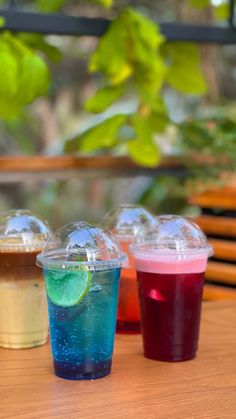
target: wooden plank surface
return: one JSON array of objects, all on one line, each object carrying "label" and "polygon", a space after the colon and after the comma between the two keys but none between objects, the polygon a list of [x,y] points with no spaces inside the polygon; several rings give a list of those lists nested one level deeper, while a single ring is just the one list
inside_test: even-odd
[{"label": "wooden plank surface", "polygon": [[221,301],[232,300],[236,300],[236,289],[232,288],[233,289],[222,286],[219,285],[205,284],[204,289],[203,295],[203,299],[207,301]]},{"label": "wooden plank surface", "polygon": [[227,261],[235,261],[236,263],[236,242],[224,240],[214,239],[210,239],[209,241],[212,246],[213,246],[214,252],[214,257]]},{"label": "wooden plank surface", "polygon": [[228,237],[232,238],[232,237],[236,238],[236,218],[231,217],[223,218],[225,217],[215,216],[203,215],[194,219],[194,220],[206,234],[210,235],[214,235]]},{"label": "wooden plank surface", "polygon": [[206,280],[210,280],[216,282],[224,283],[227,284],[236,285],[236,264],[234,265],[229,264],[221,262],[211,261],[209,261],[207,267],[206,275],[205,276]]},{"label": "wooden plank surface", "polygon": [[112,375],[105,378],[93,381],[68,381],[55,377],[52,372],[50,353],[48,345],[30,350],[0,350],[0,388],[1,400],[0,415],[1,419],[36,419],[40,418],[85,419],[95,418],[108,419],[114,418],[129,419],[235,419],[236,415],[236,335],[235,331],[236,317],[236,302],[205,303],[202,317],[200,347],[197,359],[181,363],[164,363],[145,359],[142,354],[140,336],[127,336],[117,335],[116,341]]},{"label": "wooden plank surface", "polygon": [[228,210],[236,210],[236,187],[234,186],[225,187],[216,189],[208,190],[202,193],[193,196],[189,200],[191,204],[197,205],[203,208],[218,208]]},{"label": "wooden plank surface", "polygon": [[104,156],[82,157],[70,155],[52,156],[36,156],[22,156],[0,157],[0,182],[9,182],[26,180],[30,178],[42,180],[50,178],[57,179],[66,179],[75,176],[93,177],[102,176],[107,176],[108,172],[110,176],[124,176],[147,175],[151,176],[156,174],[168,172],[176,172],[184,170],[180,159],[173,157],[163,157],[161,163],[155,168],[142,167],[134,163],[129,157],[123,156]]}]

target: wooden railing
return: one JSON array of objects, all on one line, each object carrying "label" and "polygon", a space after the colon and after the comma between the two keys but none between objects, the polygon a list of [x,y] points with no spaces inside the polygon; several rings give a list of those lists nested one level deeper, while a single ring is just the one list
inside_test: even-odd
[{"label": "wooden railing", "polygon": [[171,173],[175,175],[180,175],[182,171],[185,171],[180,159],[173,157],[167,157],[162,159],[161,163],[157,167],[151,168],[142,167],[136,164],[129,158],[125,156],[98,156],[88,157],[66,156],[55,156],[51,157],[41,156],[33,156],[25,157],[0,157],[0,182],[14,182],[23,181],[28,178],[44,180],[50,178],[63,180],[73,177],[106,177],[109,173],[109,176],[118,176],[122,177],[129,176],[146,175],[153,176],[165,173]]}]

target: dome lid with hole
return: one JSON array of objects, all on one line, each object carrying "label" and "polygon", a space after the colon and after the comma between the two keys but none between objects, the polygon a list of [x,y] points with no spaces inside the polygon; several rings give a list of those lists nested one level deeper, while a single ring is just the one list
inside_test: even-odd
[{"label": "dome lid with hole", "polygon": [[41,254],[37,257],[37,264],[42,267],[50,269],[67,269],[106,270],[121,267],[123,261],[126,257],[121,251],[119,243],[113,235],[109,232],[105,231],[101,228],[84,222],[74,222],[61,227],[47,243]]},{"label": "dome lid with hole", "polygon": [[42,217],[37,215],[30,211],[21,209],[22,210],[11,210],[0,213],[0,251],[9,251],[26,252],[40,250],[43,248],[51,233],[50,229],[47,223]]},{"label": "dome lid with hole", "polygon": [[186,258],[191,256],[195,258],[208,257],[213,254],[212,247],[209,243],[205,235],[196,223],[194,223],[191,219],[174,215],[164,215],[156,217],[157,224],[155,228],[146,227],[138,234],[130,248],[131,252],[136,256],[151,257],[155,256],[159,258],[163,257],[174,258]]},{"label": "dome lid with hole", "polygon": [[142,206],[134,205],[122,205],[116,208],[115,208],[108,212],[104,218],[103,223],[104,227],[109,230],[121,241],[131,241],[138,233],[143,227],[150,228],[154,227],[156,224],[156,219],[154,215]]}]

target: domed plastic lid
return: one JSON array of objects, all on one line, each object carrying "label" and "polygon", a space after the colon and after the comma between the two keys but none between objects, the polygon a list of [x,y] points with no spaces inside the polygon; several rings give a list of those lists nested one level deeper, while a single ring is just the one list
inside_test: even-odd
[{"label": "domed plastic lid", "polygon": [[156,216],[157,225],[155,229],[144,228],[136,238],[133,244],[130,248],[131,252],[137,257],[151,258],[156,257],[166,259],[166,258],[175,259],[185,259],[189,257],[194,258],[207,258],[213,254],[212,246],[208,242],[206,237],[199,227],[192,220],[180,216],[170,215]]},{"label": "domed plastic lid", "polygon": [[41,250],[45,244],[49,237],[51,233],[50,229],[46,221],[39,216],[27,210],[12,210],[0,213],[0,251],[28,251]]},{"label": "domed plastic lid", "polygon": [[106,270],[122,266],[122,261],[126,259],[125,255],[121,251],[119,243],[113,235],[109,232],[105,231],[98,227],[93,226],[84,222],[74,222],[61,228],[55,233],[54,237],[50,238],[42,252],[37,258],[37,262],[38,266],[51,269],[76,269],[99,270]]},{"label": "domed plastic lid", "polygon": [[103,223],[106,229],[108,229],[116,236],[118,240],[123,241],[131,241],[138,233],[143,227],[153,227],[157,224],[155,216],[147,210],[141,206],[135,205],[122,205],[116,208],[115,208],[108,212],[104,218]]}]

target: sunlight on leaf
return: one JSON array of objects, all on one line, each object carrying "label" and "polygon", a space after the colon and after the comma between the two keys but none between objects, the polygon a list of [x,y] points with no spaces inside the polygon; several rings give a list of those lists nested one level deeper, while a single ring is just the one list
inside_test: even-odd
[{"label": "sunlight on leaf", "polygon": [[152,130],[150,125],[148,119],[140,117],[137,113],[133,118],[133,126],[136,133],[136,138],[128,142],[127,146],[127,150],[130,156],[136,163],[149,167],[154,167],[159,163],[160,159],[160,153],[158,148],[156,144],[154,144],[152,136]]},{"label": "sunlight on leaf", "polygon": [[203,76],[201,68],[201,63],[200,59],[199,48],[194,44],[179,42],[169,42],[165,44],[162,50],[163,55],[165,56],[169,65],[169,70],[168,70],[166,79],[169,84],[174,88],[185,94],[204,94],[206,91],[206,83]]},{"label": "sunlight on leaf", "polygon": [[110,105],[122,95],[123,91],[123,86],[109,86],[99,89],[96,93],[96,94],[85,103],[85,109],[91,112],[96,113],[102,112],[107,109]]},{"label": "sunlight on leaf", "polygon": [[37,97],[47,92],[49,84],[49,74],[47,66],[44,62],[41,57],[38,56],[19,39],[7,32],[0,35],[0,80],[4,80],[4,83],[0,83],[0,116],[6,119],[10,118],[18,114],[23,106],[31,102]]},{"label": "sunlight on leaf", "polygon": [[158,149],[157,144],[156,146],[150,138],[150,142],[143,142],[142,140],[138,139],[137,140],[133,140],[129,142],[127,146],[127,150],[131,158],[138,164],[149,167],[156,167],[157,165],[160,161],[160,153]]},{"label": "sunlight on leaf", "polygon": [[85,152],[92,152],[98,150],[102,148],[109,148],[113,146],[117,141],[118,132],[121,126],[125,123],[127,116],[125,115],[116,115],[98,124],[93,126],[84,132],[73,139],[68,141],[65,145],[65,151],[68,152],[80,151]]}]

